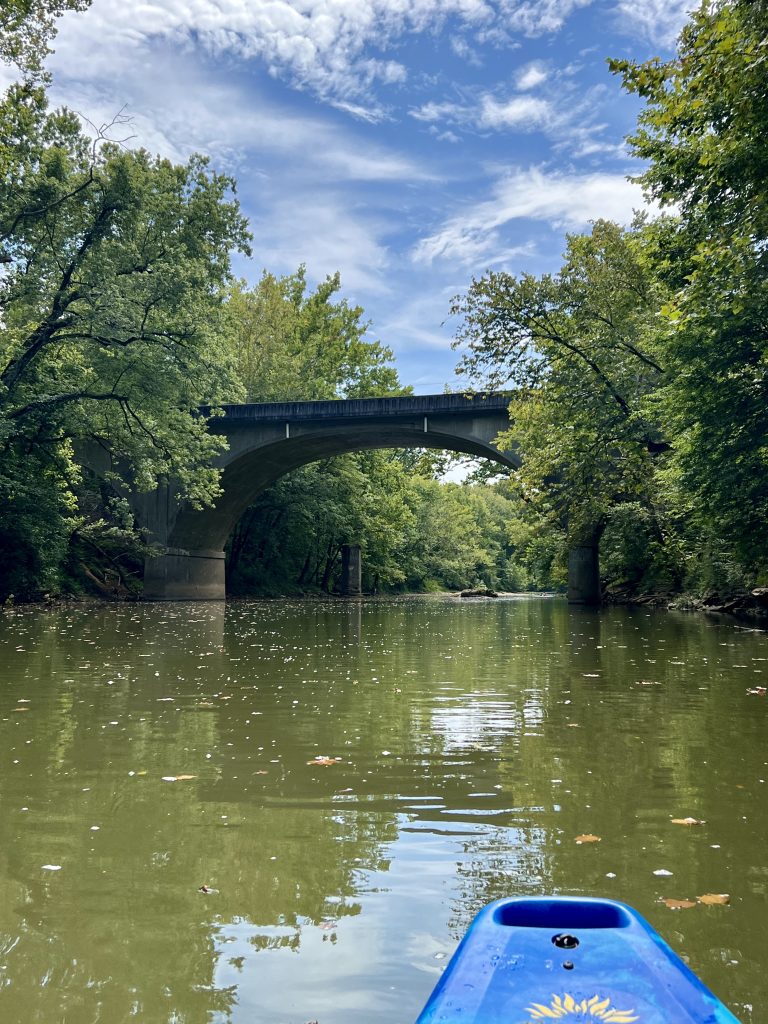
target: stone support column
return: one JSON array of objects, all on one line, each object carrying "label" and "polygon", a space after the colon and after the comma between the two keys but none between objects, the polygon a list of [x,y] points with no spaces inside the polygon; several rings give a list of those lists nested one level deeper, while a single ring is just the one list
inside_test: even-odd
[{"label": "stone support column", "polygon": [[361,549],[359,545],[342,545],[342,563],[340,589],[342,596],[361,596],[361,574],[362,570]]},{"label": "stone support column", "polygon": [[599,605],[601,601],[601,593],[599,573],[599,552],[598,541],[592,543],[575,545],[570,549],[568,557],[568,580],[567,599],[570,604]]},{"label": "stone support column", "polygon": [[168,548],[161,555],[145,558],[144,587],[144,599],[163,601],[225,601],[225,555],[223,551],[203,549],[191,550]]}]

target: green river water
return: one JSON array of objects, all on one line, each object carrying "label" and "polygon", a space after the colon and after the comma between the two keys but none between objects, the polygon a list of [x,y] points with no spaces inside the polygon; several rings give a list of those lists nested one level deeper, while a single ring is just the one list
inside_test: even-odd
[{"label": "green river water", "polygon": [[[492,601],[427,598],[335,603],[247,602],[224,605],[120,605],[14,610],[0,616],[0,1024],[412,1024],[470,920],[485,903],[502,895],[560,893],[612,896],[635,905],[745,1024],[768,1023],[768,697],[747,691],[768,684],[768,632],[692,614],[569,608],[562,599],[526,598]],[[697,896],[729,893],[729,905],[702,906]],[[695,906],[673,911],[660,899],[694,900]],[[689,815],[705,823],[689,826],[671,822]]]}]

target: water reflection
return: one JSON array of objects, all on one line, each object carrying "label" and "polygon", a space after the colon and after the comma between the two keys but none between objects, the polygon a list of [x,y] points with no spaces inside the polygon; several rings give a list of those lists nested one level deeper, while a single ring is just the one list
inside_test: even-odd
[{"label": "water reflection", "polygon": [[[503,894],[553,891],[612,895],[633,902],[746,1021],[757,1022],[766,996],[768,870],[765,865],[766,762],[765,701],[745,693],[768,672],[767,636],[694,617],[617,610],[600,614],[545,600],[489,602],[409,601],[293,604],[288,602],[60,609],[53,612],[22,610],[0,618],[0,1017],[5,1021],[249,1021],[335,1024],[412,1022],[457,939],[481,905]],[[731,892],[731,906],[669,912],[658,897],[693,898],[707,892]],[[693,829],[669,824],[688,814],[707,822]],[[581,833],[600,835],[601,843],[576,845]]]}]

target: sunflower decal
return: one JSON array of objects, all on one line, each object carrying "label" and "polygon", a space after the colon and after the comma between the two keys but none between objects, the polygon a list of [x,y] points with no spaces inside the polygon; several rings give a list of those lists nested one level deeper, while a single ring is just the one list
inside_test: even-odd
[{"label": "sunflower decal", "polygon": [[551,1003],[547,1006],[537,1003],[525,1009],[532,1016],[528,1024],[548,1020],[561,1020],[585,1022],[595,1022],[600,1021],[613,1024],[630,1024],[639,1020],[632,1010],[622,1010],[611,1007],[609,998],[602,999],[597,994],[588,1000],[576,1001],[569,993],[562,996],[554,996]]}]

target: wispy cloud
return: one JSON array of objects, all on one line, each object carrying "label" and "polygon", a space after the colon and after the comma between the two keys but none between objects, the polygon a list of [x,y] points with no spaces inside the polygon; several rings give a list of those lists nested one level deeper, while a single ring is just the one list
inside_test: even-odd
[{"label": "wispy cloud", "polygon": [[547,100],[525,94],[502,98],[486,92],[471,102],[429,102],[411,111],[411,116],[416,120],[431,123],[443,122],[455,125],[464,125],[480,130],[495,130],[511,129],[531,131],[547,127],[556,120],[556,111]]},{"label": "wispy cloud", "polygon": [[340,270],[345,293],[360,296],[364,293],[382,295],[389,290],[386,272],[391,258],[385,241],[390,226],[371,214],[350,207],[347,197],[328,190],[319,195],[308,190],[289,198],[271,193],[270,202],[262,205],[260,214],[251,220],[259,263],[278,272],[290,272],[302,263],[306,264],[311,278],[321,279],[329,272]]},{"label": "wispy cloud", "polygon": [[524,66],[517,71],[516,78],[516,84],[519,91],[526,91],[535,88],[545,82],[548,77],[548,73],[541,61],[533,61]]},{"label": "wispy cloud", "polygon": [[627,34],[633,36],[640,36],[649,42],[667,47],[672,47],[688,15],[698,4],[693,0],[618,0],[615,10],[620,28]]},{"label": "wispy cloud", "polygon": [[[601,86],[579,91],[567,69],[547,73],[537,62],[523,66],[516,75],[518,86],[516,91],[500,88],[493,91],[465,89],[460,100],[430,101],[408,111],[415,120],[429,124],[433,134],[437,134],[438,127],[483,133],[493,132],[542,133],[550,138],[555,149],[566,151],[574,158],[602,152],[615,155],[619,152],[615,143],[605,144],[600,137],[607,126],[597,121],[600,108],[605,101],[605,89]],[[547,87],[533,93],[536,84]],[[521,91],[519,82],[526,88]]]},{"label": "wispy cloud", "polygon": [[573,12],[580,8],[589,6],[594,0],[500,0],[506,28],[530,36],[535,36],[558,31]]},{"label": "wispy cloud", "polygon": [[89,83],[59,75],[54,79],[53,102],[63,102],[95,122],[108,122],[123,105],[132,121],[137,144],[175,160],[183,160],[197,150],[211,155],[219,167],[254,175],[264,164],[279,161],[290,179],[310,178],[315,181],[408,182],[431,180],[433,175],[414,159],[374,141],[362,147],[358,138],[323,112],[304,115],[246,91],[241,80],[230,81],[210,77],[204,64],[164,52],[150,78],[140,63],[108,78]]},{"label": "wispy cloud", "polygon": [[493,188],[491,198],[475,204],[445,222],[441,228],[418,242],[411,253],[416,264],[428,264],[441,259],[475,266],[483,261],[498,263],[521,251],[510,245],[501,230],[517,220],[527,219],[546,222],[551,228],[571,230],[584,227],[592,220],[602,218],[629,223],[634,210],[645,206],[640,189],[622,176],[603,173],[574,175],[548,172],[535,168],[514,170],[501,176]]},{"label": "wispy cloud", "polygon": [[275,76],[286,79],[295,87],[309,89],[327,102],[344,103],[353,115],[363,111],[365,117],[382,116],[385,109],[371,101],[376,86],[403,86],[409,70],[386,52],[403,37],[424,32],[438,33],[450,20],[453,50],[471,61],[478,61],[476,46],[490,41],[509,46],[515,33],[529,37],[558,31],[572,12],[593,0],[411,0],[407,4],[400,0],[223,0],[135,0],[95,0],[86,16],[65,16],[57,45],[59,64],[79,61],[83,77],[94,78],[147,54],[151,41],[170,40],[178,47],[199,48],[215,56],[229,54],[245,60],[257,60]]}]

